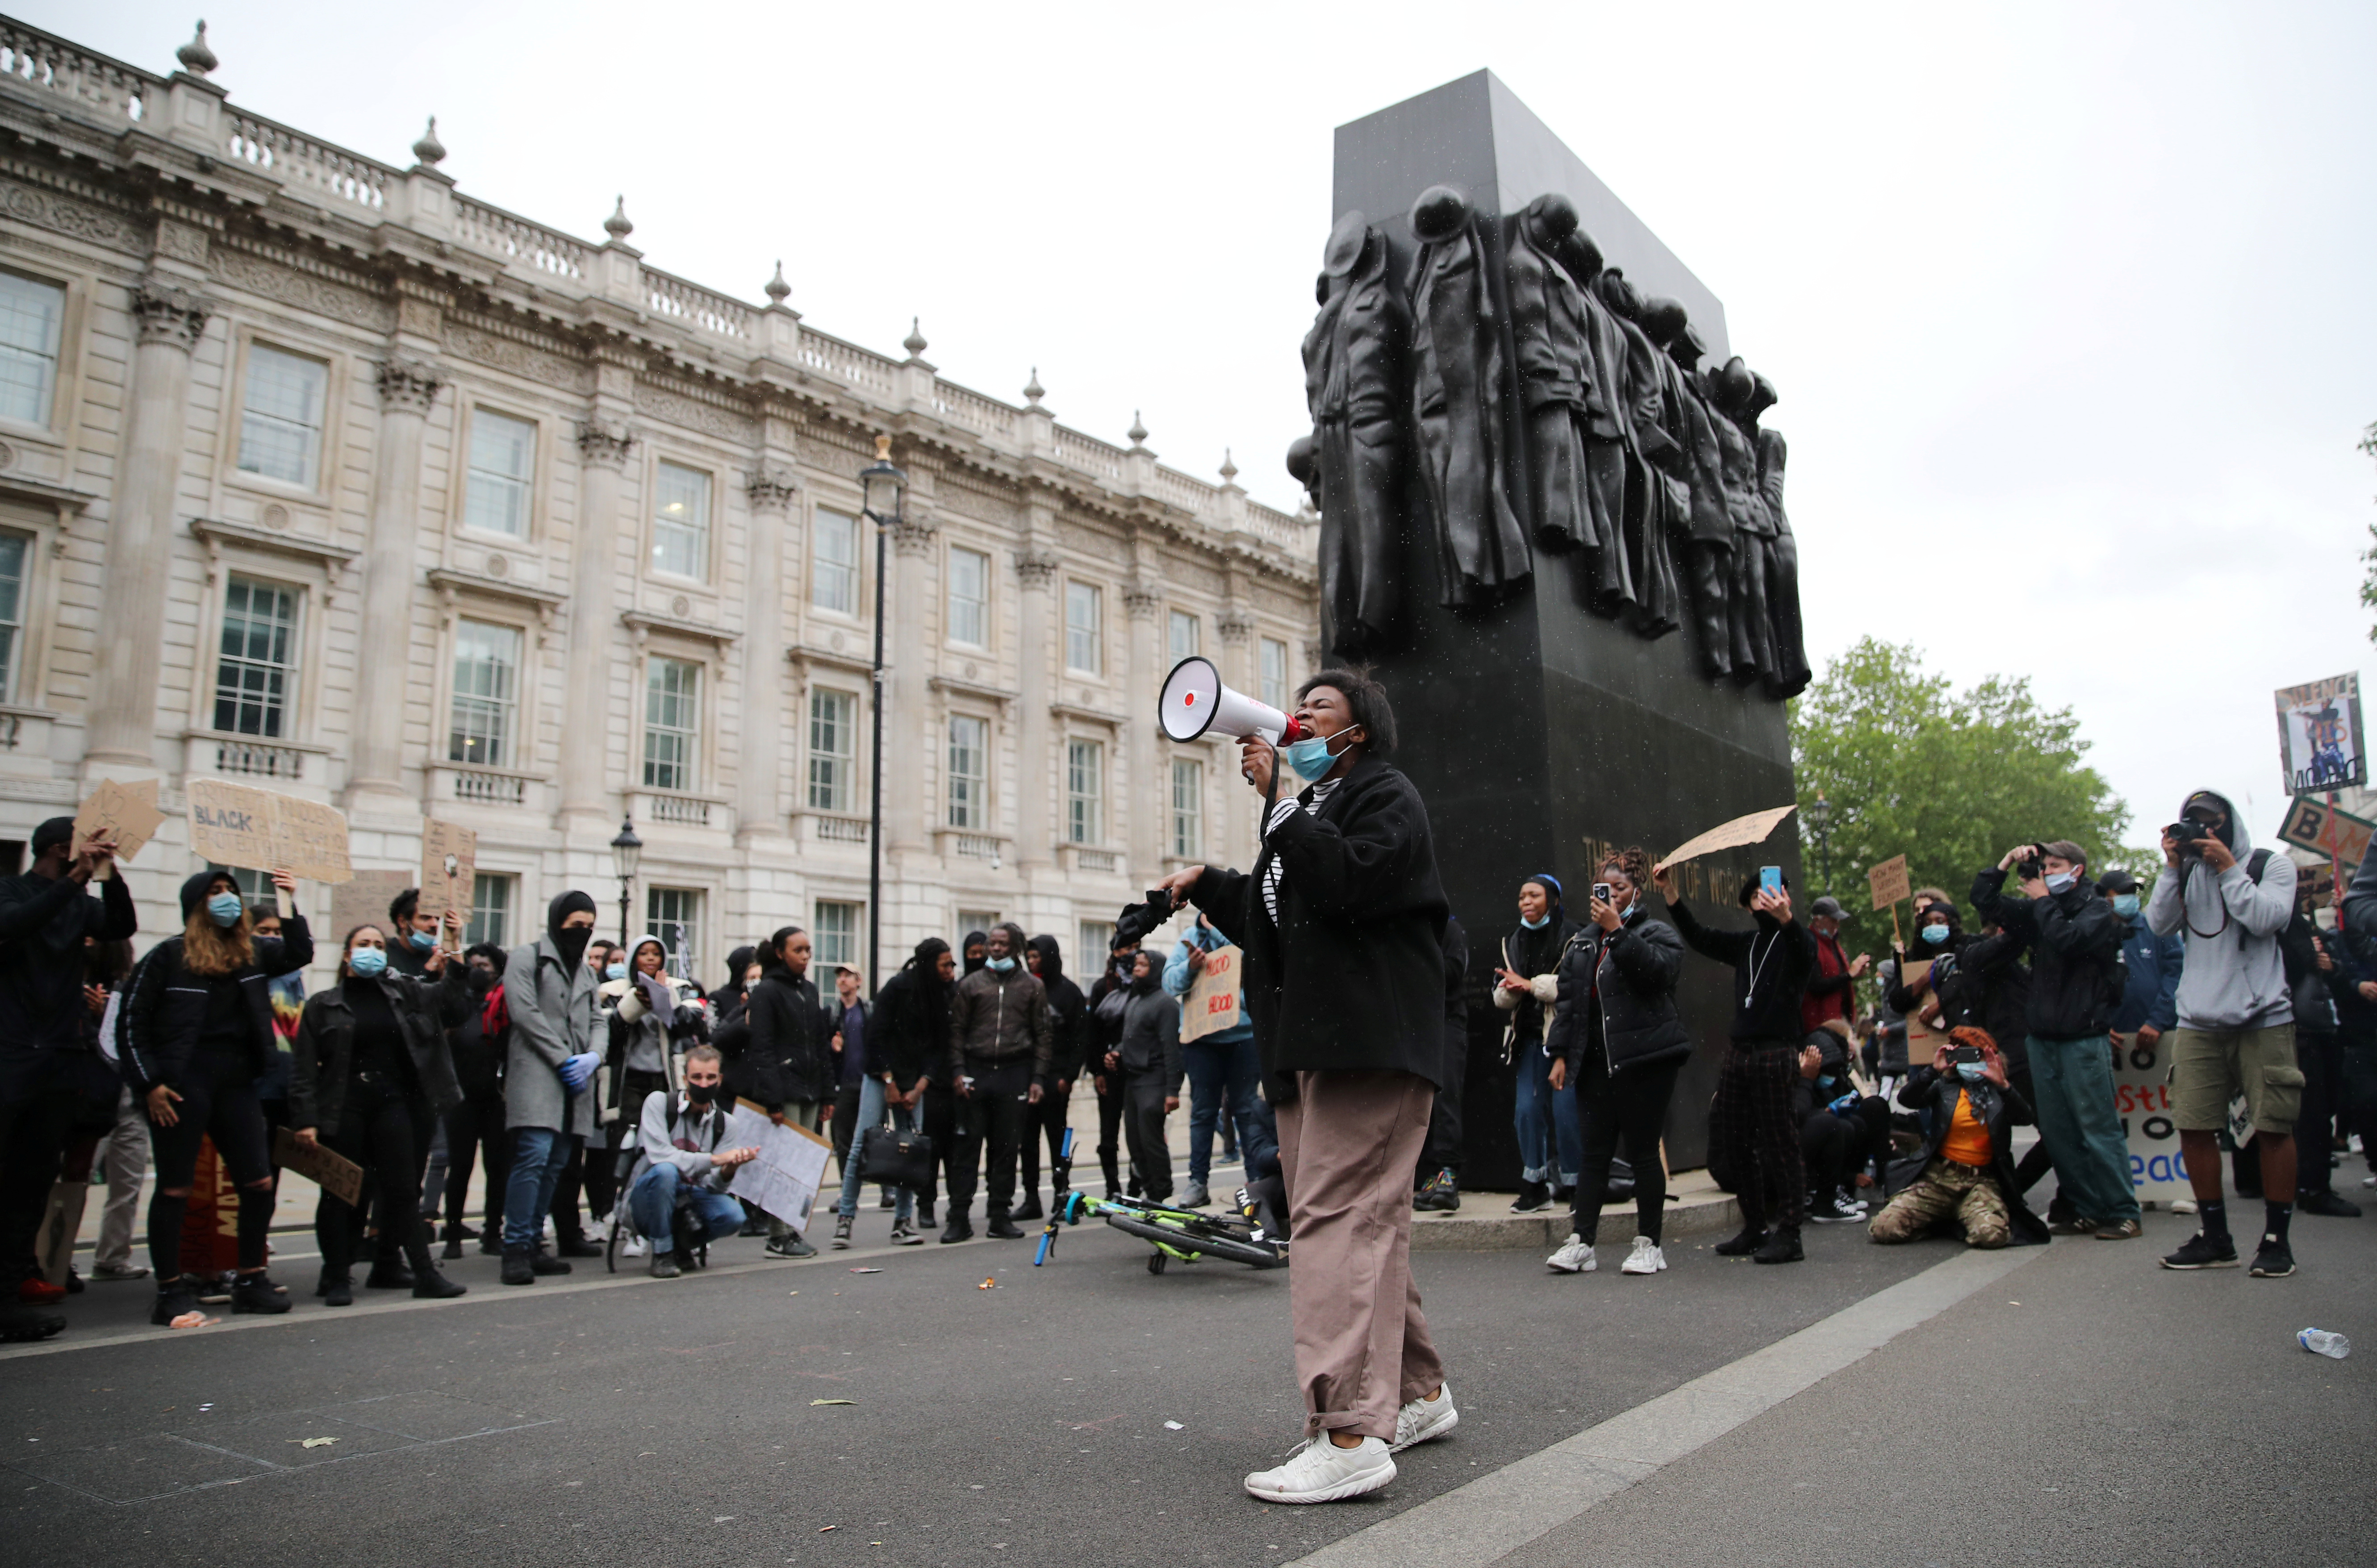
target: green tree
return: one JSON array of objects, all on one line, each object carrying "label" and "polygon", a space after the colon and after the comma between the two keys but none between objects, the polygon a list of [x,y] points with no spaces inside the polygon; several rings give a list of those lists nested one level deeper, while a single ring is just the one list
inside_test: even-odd
[{"label": "green tree", "polygon": [[[1868,637],[1828,665],[1821,681],[1791,704],[1790,724],[1805,863],[1820,885],[1828,848],[1832,888],[1848,912],[1842,938],[1849,952],[1887,956],[1893,930],[1890,911],[1871,912],[1867,870],[1894,856],[1906,855],[1913,885],[1943,888],[1963,911],[1967,931],[1978,928],[1968,900],[1973,877],[2019,841],[2068,838],[2084,847],[2096,874],[2119,864],[2140,873],[2159,863],[2159,854],[2120,848],[2131,812],[2084,758],[2088,748],[2070,710],[2042,708],[2025,681],[1991,677],[1958,693],[1944,675],[1928,672],[1917,648]],[[1819,845],[1808,811],[1821,792],[1829,805],[1828,845]],[[1900,907],[1900,928],[1911,943],[1910,909]]]}]

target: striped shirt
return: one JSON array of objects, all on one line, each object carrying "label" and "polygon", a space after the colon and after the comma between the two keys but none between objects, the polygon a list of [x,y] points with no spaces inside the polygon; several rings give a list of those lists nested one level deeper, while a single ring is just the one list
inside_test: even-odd
[{"label": "striped shirt", "polygon": [[[1311,786],[1304,799],[1292,798],[1275,802],[1264,830],[1266,842],[1276,829],[1300,808],[1308,814],[1317,815],[1322,805],[1344,780],[1325,779]],[[1279,924],[1278,891],[1284,873],[1284,864],[1274,852],[1267,868],[1263,885],[1264,904],[1275,928]]]}]

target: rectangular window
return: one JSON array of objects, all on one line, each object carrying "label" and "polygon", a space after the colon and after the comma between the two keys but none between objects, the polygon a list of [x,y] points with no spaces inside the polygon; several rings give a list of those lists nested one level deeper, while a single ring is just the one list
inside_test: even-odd
[{"label": "rectangular window", "polygon": [[[962,944],[966,934],[977,932],[985,933],[1001,921],[1001,913],[997,910],[968,910],[961,909],[957,912],[956,927],[958,933],[957,942]],[[964,973],[964,956],[961,946],[958,955],[961,976]]]},{"label": "rectangular window", "polygon": [[242,470],[309,489],[317,486],[320,461],[328,367],[322,362],[257,344],[250,347],[237,467]]},{"label": "rectangular window", "polygon": [[655,655],[648,659],[643,769],[643,785],[656,789],[687,791],[695,787],[695,758],[699,735],[699,666],[692,662]]},{"label": "rectangular window", "polygon": [[652,552],[654,570],[698,580],[707,576],[711,531],[711,477],[707,473],[662,461],[657,473]]},{"label": "rectangular window", "polygon": [[1286,712],[1291,702],[1289,686],[1286,643],[1275,639],[1262,638],[1260,647],[1260,698],[1265,705]]},{"label": "rectangular window", "polygon": [[484,409],[475,409],[472,415],[464,521],[471,527],[515,537],[528,534],[536,432],[534,423]]},{"label": "rectangular window", "polygon": [[1101,645],[1101,591],[1094,586],[1069,581],[1066,585],[1065,609],[1066,629],[1066,665],[1068,670],[1094,675],[1102,671]]},{"label": "rectangular window", "polygon": [[515,762],[512,739],[524,636],[518,628],[462,619],[457,623],[448,760],[489,766],[509,766]]},{"label": "rectangular window", "polygon": [[987,826],[986,799],[988,723],[985,719],[966,715],[951,715],[949,723],[949,783],[948,825],[952,828],[979,829]]},{"label": "rectangular window", "polygon": [[814,688],[810,696],[808,803],[812,810],[840,813],[851,812],[855,795],[856,695],[826,688]]},{"label": "rectangular window", "polygon": [[1078,923],[1079,957],[1068,954],[1069,964],[1072,971],[1094,979],[1104,971],[1115,931],[1114,922],[1081,919]]},{"label": "rectangular window", "polygon": [[1171,765],[1171,853],[1177,858],[1194,860],[1201,853],[1201,765],[1195,760],[1174,758]]},{"label": "rectangular window", "polygon": [[44,426],[50,422],[56,381],[65,298],[63,288],[0,271],[0,417]]},{"label": "rectangular window", "polygon": [[516,901],[517,879],[508,875],[481,873],[474,875],[471,907],[464,934],[465,946],[486,942],[500,946],[509,946],[511,934],[510,916]]},{"label": "rectangular window", "polygon": [[859,527],[857,519],[819,506],[814,513],[812,578],[812,604],[815,608],[849,615],[858,614],[859,570]]},{"label": "rectangular window", "polygon": [[232,878],[242,897],[252,909],[258,904],[270,906],[275,904],[277,892],[267,872],[250,868],[235,868],[210,861],[208,868],[209,873],[226,875]]},{"label": "rectangular window", "polygon": [[699,889],[654,886],[648,888],[646,932],[658,938],[667,955],[666,969],[679,979],[697,979],[699,967],[699,926],[702,895]]},{"label": "rectangular window", "polygon": [[816,904],[813,937],[813,977],[818,980],[821,994],[831,992],[831,968],[840,964],[856,964],[861,960],[860,904],[819,899]]},{"label": "rectangular window", "polygon": [[227,587],[216,688],[214,728],[220,731],[278,739],[286,733],[287,705],[292,678],[297,596],[293,589],[234,576]]},{"label": "rectangular window", "polygon": [[16,675],[23,655],[24,588],[30,540],[27,535],[0,531],[0,700],[14,700]]},{"label": "rectangular window", "polygon": [[989,558],[979,552],[954,547],[950,551],[949,614],[949,640],[968,647],[987,647]]},{"label": "rectangular window", "polygon": [[1067,802],[1067,841],[1081,845],[1098,845],[1103,839],[1102,806],[1103,745],[1094,741],[1074,740],[1068,742]]},{"label": "rectangular window", "polygon": [[1173,662],[1200,654],[1200,619],[1193,614],[1177,610],[1169,612],[1169,651]]}]

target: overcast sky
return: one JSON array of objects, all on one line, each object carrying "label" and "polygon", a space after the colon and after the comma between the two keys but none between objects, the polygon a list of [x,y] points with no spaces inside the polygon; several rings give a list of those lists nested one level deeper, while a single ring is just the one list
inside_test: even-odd
[{"label": "overcast sky", "polygon": [[[1504,79],[1724,300],[1734,346],[1779,386],[1812,654],[1820,661],[1868,633],[1915,642],[1956,680],[2026,675],[2046,702],[2074,707],[2143,842],[2192,786],[2246,797],[2265,839],[2282,806],[2272,688],[2362,668],[2369,618],[2356,600],[2377,471],[2353,443],[2377,414],[2377,7],[2360,5],[1912,7],[1542,5],[1087,6],[513,5],[415,10],[209,1],[209,37],[234,103],[398,164],[431,112],[464,191],[592,240],[619,192],[651,263],[754,302],[778,256],[811,325],[891,354],[916,315],[945,376],[1012,401],[1035,364],[1059,420],[1117,442],[1140,410],[1165,462],[1210,478],[1230,447],[1258,499],[1295,505],[1279,457],[1306,424],[1297,350],[1329,213],[1332,127],[1484,65]],[[18,3],[22,18],[149,68],[171,70],[188,5]]]}]

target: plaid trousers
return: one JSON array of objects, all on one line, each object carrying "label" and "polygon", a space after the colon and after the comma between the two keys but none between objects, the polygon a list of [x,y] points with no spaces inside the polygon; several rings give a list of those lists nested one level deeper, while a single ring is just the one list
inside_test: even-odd
[{"label": "plaid trousers", "polygon": [[1711,1161],[1730,1172],[1746,1225],[1754,1230],[1774,1224],[1798,1228],[1805,1218],[1806,1182],[1802,1146],[1792,1106],[1799,1048],[1795,1044],[1759,1044],[1747,1049],[1737,1043],[1727,1047],[1710,1112]]}]

